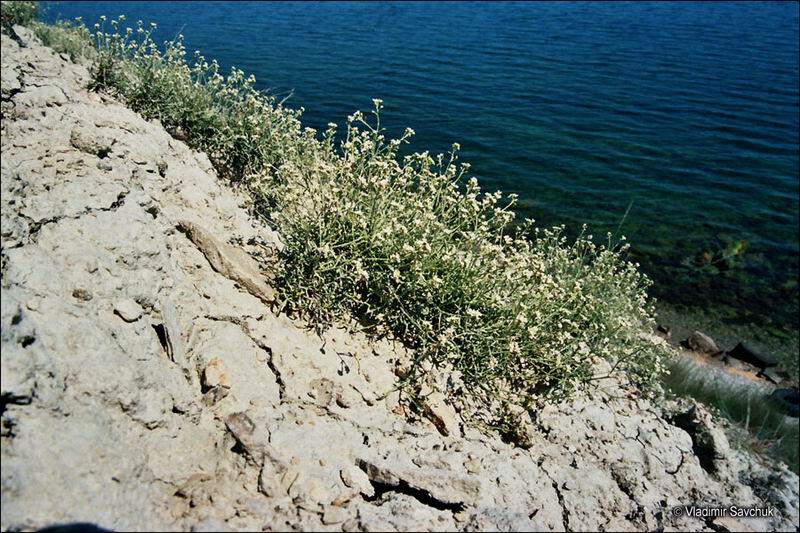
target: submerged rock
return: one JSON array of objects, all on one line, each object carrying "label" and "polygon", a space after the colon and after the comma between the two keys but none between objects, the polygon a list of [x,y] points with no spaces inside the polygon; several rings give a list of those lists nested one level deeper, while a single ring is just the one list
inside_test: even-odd
[{"label": "submerged rock", "polygon": [[686,345],[691,349],[695,351],[710,355],[716,355],[722,352],[721,351],[713,339],[701,332],[695,331],[686,339]]},{"label": "submerged rock", "polygon": [[776,366],[778,362],[777,358],[765,353],[755,351],[745,344],[740,342],[732,349],[725,354],[728,356],[750,364],[760,369]]},{"label": "submerged rock", "polygon": [[770,399],[775,403],[788,415],[796,418],[800,416],[800,391],[796,388],[785,388],[777,389],[770,394]]}]

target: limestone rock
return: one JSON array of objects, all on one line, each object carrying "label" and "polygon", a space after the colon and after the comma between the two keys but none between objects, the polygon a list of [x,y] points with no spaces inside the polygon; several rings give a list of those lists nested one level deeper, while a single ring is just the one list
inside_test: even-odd
[{"label": "limestone rock", "polygon": [[239,283],[249,292],[267,304],[271,304],[275,298],[275,292],[265,281],[257,262],[243,250],[222,242],[215,238],[206,230],[197,224],[183,219],[178,226],[187,236],[203,253],[211,265],[216,271],[234,281]]},{"label": "limestone rock", "polygon": [[126,322],[134,322],[142,316],[143,311],[140,305],[132,299],[128,298],[117,302],[114,308],[114,312],[122,318]]},{"label": "limestone rock", "polygon": [[359,460],[359,466],[373,482],[396,487],[406,486],[423,491],[435,500],[444,504],[461,505],[468,505],[477,502],[481,488],[480,482],[471,477],[441,469],[416,467],[413,463],[403,461],[397,462],[384,459],[371,459],[363,458]]},{"label": "limestone rock", "polygon": [[459,436],[461,433],[458,421],[458,416],[454,408],[448,404],[444,396],[441,392],[434,392],[426,397],[424,401],[424,412],[427,418],[435,425],[439,432],[446,436],[450,435]]},{"label": "limestone rock", "polygon": [[362,494],[368,497],[374,496],[375,492],[374,488],[370,482],[370,478],[362,469],[357,467],[354,465],[347,465],[340,470],[340,475],[343,482],[349,488],[355,489]]},{"label": "limestone rock", "polygon": [[230,378],[227,370],[222,360],[215,357],[210,360],[204,369],[203,374],[203,383],[206,388],[222,387],[230,388]]}]

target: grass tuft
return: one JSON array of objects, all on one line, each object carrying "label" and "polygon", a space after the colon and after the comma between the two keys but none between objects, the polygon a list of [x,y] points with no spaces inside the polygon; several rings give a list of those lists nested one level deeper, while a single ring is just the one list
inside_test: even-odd
[{"label": "grass tuft", "polygon": [[720,371],[683,360],[676,360],[669,368],[670,372],[664,379],[668,391],[677,396],[694,398],[716,411],[721,416],[733,423],[729,436],[732,443],[760,454],[776,457],[784,462],[796,473],[800,473],[800,428],[797,418],[786,417],[766,394],[765,390],[754,384],[750,385],[735,381]]},{"label": "grass tuft", "polygon": [[38,6],[36,2],[18,1],[4,1],[0,2],[0,25],[4,33],[10,28],[17,24],[27,26],[36,21],[38,16]]},{"label": "grass tuft", "polygon": [[96,56],[94,45],[88,30],[79,19],[74,22],[62,21],[52,24],[35,23],[31,26],[36,36],[41,40],[43,44],[52,48],[57,52],[67,54],[73,62],[82,59],[92,59]]}]

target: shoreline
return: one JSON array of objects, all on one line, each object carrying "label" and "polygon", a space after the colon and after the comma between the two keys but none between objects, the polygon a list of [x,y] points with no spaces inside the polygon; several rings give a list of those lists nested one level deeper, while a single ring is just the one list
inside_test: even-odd
[{"label": "shoreline", "polygon": [[779,339],[764,331],[762,327],[756,324],[728,324],[713,316],[709,317],[701,310],[677,309],[669,303],[656,302],[658,324],[670,328],[670,342],[675,348],[695,331],[700,331],[715,340],[721,350],[726,351],[730,350],[740,343],[744,343],[755,350],[778,358],[780,370],[789,373],[784,385],[798,387],[798,369],[797,365],[798,337],[786,339]]}]

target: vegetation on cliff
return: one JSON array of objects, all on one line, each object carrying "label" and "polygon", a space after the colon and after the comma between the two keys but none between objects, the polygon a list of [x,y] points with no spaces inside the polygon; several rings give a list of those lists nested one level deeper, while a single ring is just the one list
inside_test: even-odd
[{"label": "vegetation on cliff", "polygon": [[468,165],[458,161],[458,144],[447,154],[415,153],[401,158],[398,149],[414,135],[409,128],[399,139],[386,139],[380,121],[381,101],[376,99],[370,115],[356,112],[348,118],[342,134],[334,123],[322,134],[301,125],[300,112],[255,89],[255,78],[235,69],[223,76],[218,64],[197,53],[188,57],[181,38],[160,45],[153,40],[154,24],[126,26],[124,16],[86,28],[83,24],[34,25],[42,41],[60,51],[91,59],[92,89],[112,94],[149,119],[158,119],[168,131],[208,154],[220,175],[252,192],[256,211],[280,231],[286,242],[276,276],[283,308],[299,313],[321,328],[350,314],[375,334],[392,334],[414,349],[414,361],[405,378],[412,392],[432,368],[446,369],[482,405],[491,407],[484,418],[492,424],[509,402],[530,406],[539,398],[565,395],[579,386],[601,382],[592,360],[606,358],[615,374],[623,376],[642,389],[654,384],[663,369],[662,353],[639,333],[652,325],[653,308],[645,293],[650,281],[626,260],[624,237],[608,234],[601,245],[584,233],[572,242],[562,235],[563,228],[539,229],[529,220],[515,225],[513,209],[516,197],[482,191],[476,179],[467,177]]}]

